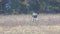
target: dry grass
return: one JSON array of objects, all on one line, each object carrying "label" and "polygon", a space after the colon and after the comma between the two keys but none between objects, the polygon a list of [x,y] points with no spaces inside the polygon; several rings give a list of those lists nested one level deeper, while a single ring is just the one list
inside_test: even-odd
[{"label": "dry grass", "polygon": [[16,26],[18,27],[6,28],[2,28],[2,30],[0,30],[0,34],[2,33],[7,34],[60,34],[60,26]]},{"label": "dry grass", "polygon": [[10,15],[8,16],[9,15],[2,16],[4,15],[0,15],[0,34],[60,34],[60,14],[53,14],[55,15],[51,14],[46,15],[48,14],[42,14],[38,16],[39,20],[39,21],[35,23],[33,22],[32,21],[32,16],[30,15]]}]

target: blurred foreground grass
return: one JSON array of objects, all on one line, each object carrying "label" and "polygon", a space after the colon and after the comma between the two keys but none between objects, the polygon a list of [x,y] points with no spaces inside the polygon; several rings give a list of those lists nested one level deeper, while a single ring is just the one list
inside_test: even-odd
[{"label": "blurred foreground grass", "polygon": [[38,16],[39,22],[33,23],[32,20],[32,16],[30,15],[0,15],[0,34],[60,34],[60,14],[41,14]]},{"label": "blurred foreground grass", "polygon": [[1,27],[0,28],[0,34],[60,34],[60,26],[15,26],[17,27],[8,28],[10,27],[7,28],[3,27],[5,28]]}]

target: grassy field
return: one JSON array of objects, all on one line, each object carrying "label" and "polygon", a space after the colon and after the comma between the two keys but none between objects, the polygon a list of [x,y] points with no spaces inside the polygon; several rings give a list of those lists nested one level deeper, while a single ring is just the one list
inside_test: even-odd
[{"label": "grassy field", "polygon": [[0,34],[60,34],[60,14],[42,14],[38,15],[38,17],[39,21],[33,22],[32,21],[32,16],[30,15],[0,15]]}]

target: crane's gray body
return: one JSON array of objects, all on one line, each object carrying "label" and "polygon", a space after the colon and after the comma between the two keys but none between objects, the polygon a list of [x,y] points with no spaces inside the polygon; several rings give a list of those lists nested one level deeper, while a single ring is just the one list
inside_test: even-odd
[{"label": "crane's gray body", "polygon": [[38,14],[37,13],[33,13],[32,15],[33,19],[33,23],[34,22],[38,20]]}]

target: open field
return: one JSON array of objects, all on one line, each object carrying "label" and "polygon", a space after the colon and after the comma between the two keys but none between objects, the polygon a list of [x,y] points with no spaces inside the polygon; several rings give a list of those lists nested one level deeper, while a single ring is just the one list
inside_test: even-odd
[{"label": "open field", "polygon": [[60,14],[42,14],[38,15],[38,17],[39,21],[33,22],[32,21],[32,16],[30,15],[0,15],[0,34],[60,34]]}]

